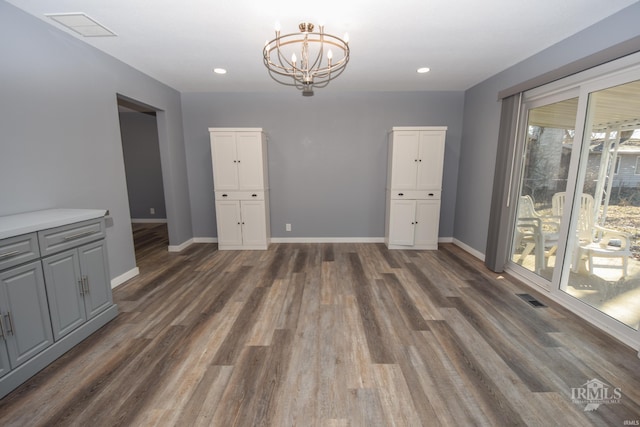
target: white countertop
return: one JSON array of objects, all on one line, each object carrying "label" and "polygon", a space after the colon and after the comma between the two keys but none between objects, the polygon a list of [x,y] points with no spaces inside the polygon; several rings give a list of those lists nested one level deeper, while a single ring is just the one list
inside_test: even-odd
[{"label": "white countertop", "polygon": [[82,221],[93,219],[105,216],[107,210],[93,209],[51,209],[47,210],[28,212],[7,216],[0,216],[0,239],[7,238],[60,226]]}]

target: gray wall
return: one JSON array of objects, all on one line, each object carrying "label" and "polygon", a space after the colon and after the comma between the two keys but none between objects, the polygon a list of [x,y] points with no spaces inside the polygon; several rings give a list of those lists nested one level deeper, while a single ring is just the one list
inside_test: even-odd
[{"label": "gray wall", "polygon": [[107,231],[111,278],[129,272],[135,265],[116,97],[118,93],[164,110],[158,114],[160,144],[171,241],[179,244],[191,237],[191,218],[189,206],[180,99],[179,93],[103,53],[4,2],[0,1],[0,102],[0,215],[57,207],[110,209],[114,221]]},{"label": "gray wall", "polygon": [[500,112],[500,103],[497,99],[498,92],[624,41],[640,35],[640,2],[635,4],[610,17],[492,77],[465,92],[465,105],[456,208],[454,238],[482,253],[485,251],[497,146]]},{"label": "gray wall", "polygon": [[[265,94],[212,93],[184,93],[182,100],[194,237],[216,237],[216,228],[208,127],[263,127],[268,136],[268,144],[272,237],[382,237],[384,233],[385,193],[387,158],[387,132],[394,126],[429,125],[449,127],[446,143],[440,237],[451,237],[453,232],[463,105],[463,92],[385,93],[339,93],[317,90],[314,97],[305,98],[296,90],[282,86],[281,92]],[[292,223],[292,232],[285,232],[285,223]]]},{"label": "gray wall", "polygon": [[[157,125],[156,115],[134,112],[120,112],[119,116],[125,166],[128,196],[131,219],[166,219],[166,214]],[[150,208],[155,210],[154,214],[150,214]]]}]

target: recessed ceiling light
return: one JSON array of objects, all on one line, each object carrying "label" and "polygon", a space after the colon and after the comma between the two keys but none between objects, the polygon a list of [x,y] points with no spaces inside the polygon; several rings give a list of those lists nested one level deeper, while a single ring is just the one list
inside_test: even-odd
[{"label": "recessed ceiling light", "polygon": [[227,72],[227,70],[222,68],[214,68],[214,73],[219,74],[226,74]]},{"label": "recessed ceiling light", "polygon": [[423,68],[419,68],[418,67],[417,72],[421,74],[428,73],[430,70],[430,68],[426,67],[421,67]]},{"label": "recessed ceiling light", "polygon": [[73,31],[85,37],[105,37],[116,36],[115,33],[93,19],[83,13],[66,13],[62,14],[46,14],[44,15]]}]

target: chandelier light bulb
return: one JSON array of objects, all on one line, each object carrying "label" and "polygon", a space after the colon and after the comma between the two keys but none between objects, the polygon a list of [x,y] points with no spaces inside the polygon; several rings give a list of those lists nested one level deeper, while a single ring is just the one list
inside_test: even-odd
[{"label": "chandelier light bulb", "polygon": [[281,31],[281,27],[279,22],[276,22],[274,27],[276,32],[280,32]]},{"label": "chandelier light bulb", "polygon": [[345,33],[345,34],[343,39],[345,43],[349,43],[349,37],[348,33]]},{"label": "chandelier light bulb", "polygon": [[333,52],[329,49],[327,53],[327,57],[330,61],[333,57]]},{"label": "chandelier light bulb", "polygon": [[295,54],[296,53],[292,54],[291,61],[294,66],[295,66],[296,62],[297,62],[297,58]]}]

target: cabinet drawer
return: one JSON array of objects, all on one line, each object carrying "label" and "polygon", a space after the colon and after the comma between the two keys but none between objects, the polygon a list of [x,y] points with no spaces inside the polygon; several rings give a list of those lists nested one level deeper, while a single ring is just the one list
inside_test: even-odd
[{"label": "cabinet drawer", "polygon": [[221,191],[223,192],[217,191],[215,194],[215,199],[218,200],[264,200],[265,196],[264,191]]},{"label": "cabinet drawer", "polygon": [[38,239],[42,257],[64,250],[97,240],[105,237],[105,224],[103,218],[100,218],[45,230],[38,232]]},{"label": "cabinet drawer", "polygon": [[439,200],[440,198],[441,192],[439,191],[419,190],[421,191],[412,190],[404,191],[399,190],[395,190],[391,192],[391,199],[421,199],[419,200],[430,199]]},{"label": "cabinet drawer", "polygon": [[36,232],[0,240],[0,271],[22,263],[37,259],[39,256],[39,251]]}]

